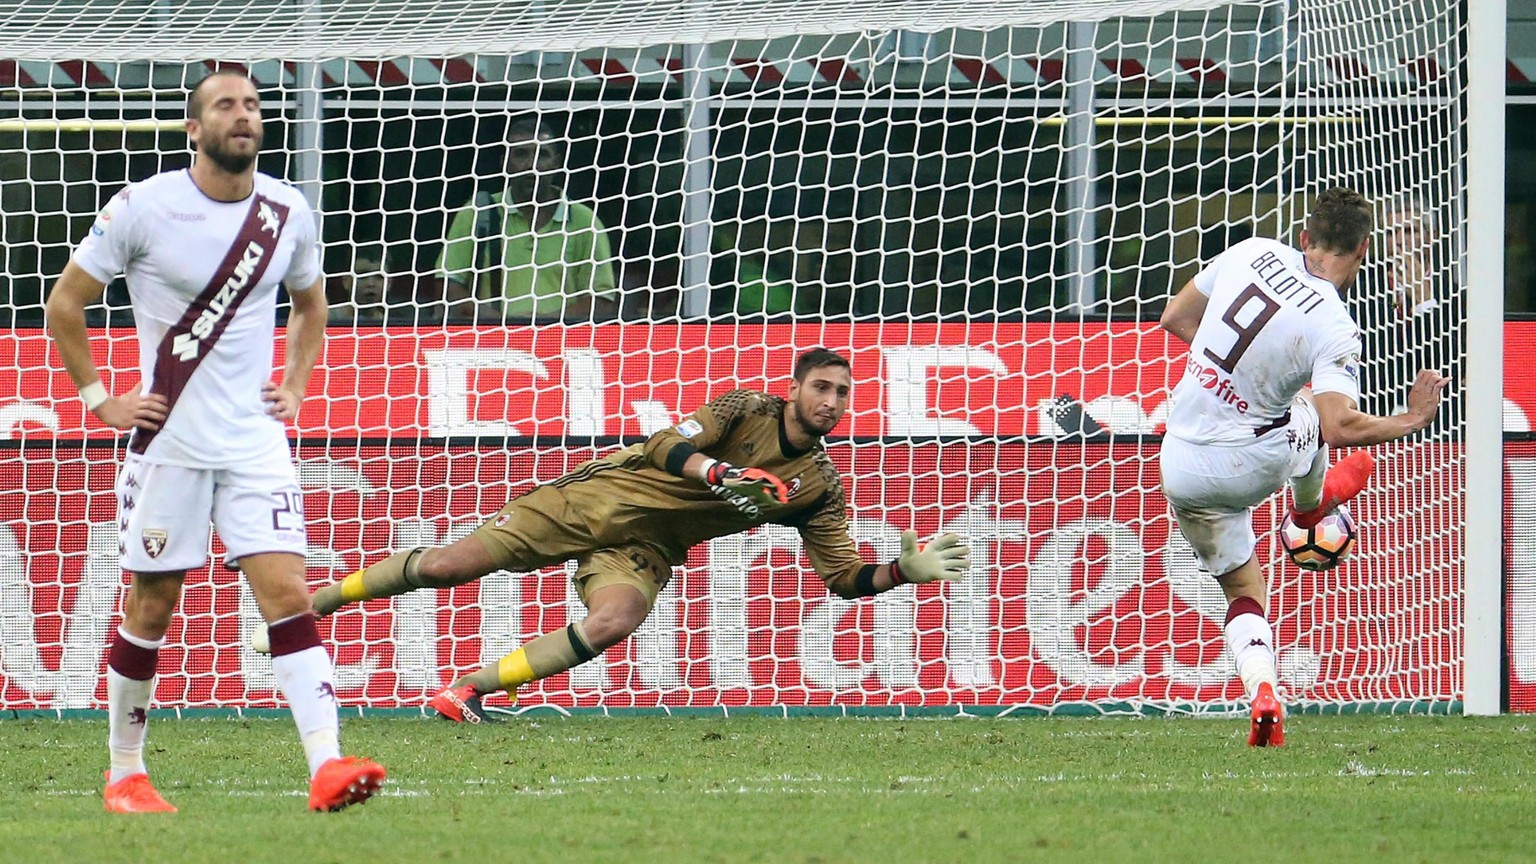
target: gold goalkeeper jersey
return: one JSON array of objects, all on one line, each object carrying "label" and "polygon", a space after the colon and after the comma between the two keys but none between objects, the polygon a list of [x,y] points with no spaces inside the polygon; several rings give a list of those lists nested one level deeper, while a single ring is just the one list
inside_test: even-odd
[{"label": "gold goalkeeper jersey", "polygon": [[[698,543],[770,522],[797,529],[815,571],[833,592],[846,597],[860,596],[858,575],[866,567],[848,531],[847,503],[842,481],[820,441],[808,450],[794,451],[783,429],[786,400],[755,391],[734,390],[711,401],[677,424],[652,435],[648,440],[581,465],[550,484],[561,489],[570,505],[603,547],[642,543],[665,553],[673,564],[682,564],[689,549]],[[692,450],[739,467],[756,467],[778,476],[788,488],[788,504],[760,506],[744,498],[719,493],[701,480],[678,476],[667,469],[670,456],[675,470]]]}]

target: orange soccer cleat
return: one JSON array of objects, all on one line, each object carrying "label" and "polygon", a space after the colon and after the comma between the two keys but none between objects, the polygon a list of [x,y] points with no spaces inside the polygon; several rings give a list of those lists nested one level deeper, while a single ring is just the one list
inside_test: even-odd
[{"label": "orange soccer cleat", "polygon": [[430,700],[429,706],[441,716],[454,722],[475,724],[500,722],[500,718],[494,717],[485,710],[482,701],[482,696],[470,683],[457,686],[450,686],[441,691]]},{"label": "orange soccer cleat", "polygon": [[1255,747],[1280,746],[1284,745],[1284,708],[1277,697],[1271,684],[1266,682],[1259,685],[1251,704],[1251,724],[1248,744]]},{"label": "orange soccer cleat", "polygon": [[383,766],[369,760],[356,757],[345,756],[327,760],[311,780],[308,808],[314,811],[333,812],[354,804],[362,803],[377,793],[386,778],[386,772]]},{"label": "orange soccer cleat", "polygon": [[145,773],[137,773],[129,776],[115,783],[108,783],[104,792],[105,811],[113,813],[177,813],[177,809],[163,798],[154,787]]},{"label": "orange soccer cleat", "polygon": [[1328,469],[1325,477],[1322,501],[1319,507],[1306,511],[1292,510],[1292,520],[1301,528],[1314,528],[1323,518],[1363,490],[1374,469],[1374,460],[1368,451],[1357,450]]}]

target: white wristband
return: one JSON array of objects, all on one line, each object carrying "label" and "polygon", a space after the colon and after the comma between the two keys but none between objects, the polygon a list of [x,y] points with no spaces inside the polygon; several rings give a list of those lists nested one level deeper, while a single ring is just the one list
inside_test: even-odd
[{"label": "white wristband", "polygon": [[111,398],[109,393],[101,382],[98,380],[79,389],[80,397],[89,411],[94,411]]},{"label": "white wristband", "polygon": [[710,457],[706,457],[706,461],[701,466],[699,476],[701,480],[708,482],[709,473],[712,467],[719,461]]}]

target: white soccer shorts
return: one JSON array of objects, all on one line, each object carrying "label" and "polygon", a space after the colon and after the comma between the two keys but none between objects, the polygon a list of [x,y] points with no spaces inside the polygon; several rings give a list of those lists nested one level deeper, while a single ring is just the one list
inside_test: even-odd
[{"label": "white soccer shorts", "polygon": [[1244,446],[1218,446],[1186,442],[1170,436],[1164,439],[1160,455],[1163,493],[1174,512],[1180,531],[1189,542],[1201,566],[1213,575],[1223,575],[1240,567],[1252,556],[1257,542],[1252,520],[1254,507],[1285,486],[1290,479],[1308,472],[1320,449],[1320,426],[1313,403],[1299,395],[1293,403],[1289,424]]},{"label": "white soccer shorts", "polygon": [[227,567],[247,555],[270,552],[305,555],[307,548],[301,493],[290,460],[224,469],[199,469],[144,462],[132,454],[127,456],[116,481],[121,566],[132,573],[178,572],[201,567],[208,559],[210,521],[225,546]]}]

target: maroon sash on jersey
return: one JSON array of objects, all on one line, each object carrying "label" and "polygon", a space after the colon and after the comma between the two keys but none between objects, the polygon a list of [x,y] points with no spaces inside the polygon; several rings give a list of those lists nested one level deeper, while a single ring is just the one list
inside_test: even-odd
[{"label": "maroon sash on jersey", "polygon": [[[190,378],[224,332],[238,307],[260,281],[276,252],[279,237],[289,214],[289,207],[257,194],[253,200],[235,239],[208,284],[190,304],[177,324],[168,330],[159,345],[153,379],[148,392],[164,396],[168,403],[167,422]],[[158,432],[134,429],[129,448],[132,453],[143,454]]]}]

